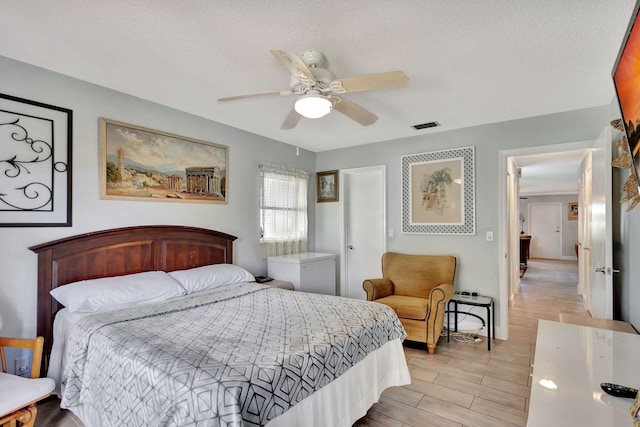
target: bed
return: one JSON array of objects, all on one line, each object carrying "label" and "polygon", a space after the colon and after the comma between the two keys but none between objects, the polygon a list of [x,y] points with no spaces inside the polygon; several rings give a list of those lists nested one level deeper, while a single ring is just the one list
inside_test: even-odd
[{"label": "bed", "polygon": [[[364,414],[387,387],[408,384],[410,379],[402,347],[404,332],[395,314],[382,305],[344,298],[293,292],[247,281],[191,293],[162,301],[94,313],[77,320],[66,344],[62,406],[72,410],[87,425],[264,425],[349,426]],[[219,264],[233,264],[233,243],[236,237],[216,231],[184,226],[137,226],[88,233],[58,240],[29,248],[38,254],[38,334],[45,338],[43,370],[54,370],[51,362],[55,315],[64,308],[50,293],[58,288],[115,277],[158,272],[175,275]]]}]

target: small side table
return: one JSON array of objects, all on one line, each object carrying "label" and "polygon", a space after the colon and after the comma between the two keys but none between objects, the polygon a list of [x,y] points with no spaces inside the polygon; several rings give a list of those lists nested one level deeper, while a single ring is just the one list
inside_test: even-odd
[{"label": "small side table", "polygon": [[[484,319],[474,313],[464,312],[463,313],[479,318],[484,326],[487,326],[487,337],[488,351],[490,351],[492,338],[495,339],[495,316],[492,316],[494,309],[494,302],[493,297],[464,295],[457,293],[448,301],[447,308],[447,342],[450,342],[450,317],[452,312],[454,313],[455,331],[456,333],[458,330],[458,304],[473,306],[485,307],[487,311],[487,320],[486,325]],[[451,303],[455,307],[451,311]]]}]

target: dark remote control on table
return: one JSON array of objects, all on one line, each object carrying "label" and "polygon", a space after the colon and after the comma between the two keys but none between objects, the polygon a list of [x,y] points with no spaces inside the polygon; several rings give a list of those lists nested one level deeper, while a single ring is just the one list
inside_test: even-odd
[{"label": "dark remote control on table", "polygon": [[638,392],[638,390],[634,388],[629,387],[616,384],[608,383],[601,383],[600,385],[603,391],[612,396],[630,398],[635,398]]}]

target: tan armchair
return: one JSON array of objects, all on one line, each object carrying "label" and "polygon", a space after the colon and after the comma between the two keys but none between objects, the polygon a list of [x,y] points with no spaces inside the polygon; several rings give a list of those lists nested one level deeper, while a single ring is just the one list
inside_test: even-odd
[{"label": "tan armchair", "polygon": [[446,308],[447,303],[454,293],[453,285],[456,266],[456,258],[452,256],[415,255],[386,252],[382,258],[382,268],[383,278],[373,279],[368,279],[363,282],[363,287],[367,294],[367,299],[390,306],[397,314],[406,331],[408,340],[427,343],[428,353],[433,353],[443,328]]}]

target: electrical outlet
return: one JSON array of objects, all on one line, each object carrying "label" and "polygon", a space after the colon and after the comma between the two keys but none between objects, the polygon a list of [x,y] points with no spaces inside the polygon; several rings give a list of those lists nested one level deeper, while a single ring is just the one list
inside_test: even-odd
[{"label": "electrical outlet", "polygon": [[19,358],[14,359],[14,374],[20,376],[25,377],[29,377],[30,375],[30,368],[29,357],[23,357]]}]

